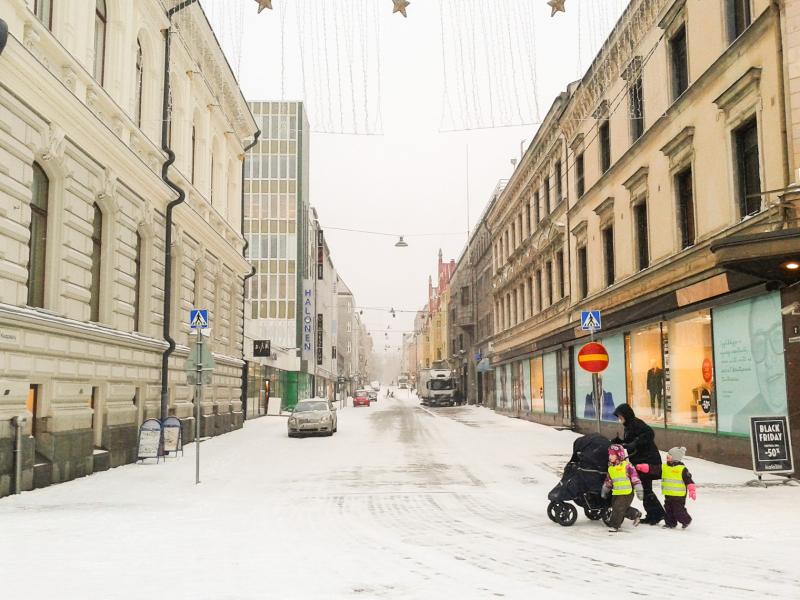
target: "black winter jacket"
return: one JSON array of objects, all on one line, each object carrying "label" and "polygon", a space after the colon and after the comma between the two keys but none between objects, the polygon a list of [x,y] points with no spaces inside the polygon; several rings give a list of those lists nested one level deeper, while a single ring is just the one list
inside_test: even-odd
[{"label": "black winter jacket", "polygon": [[652,428],[636,416],[632,408],[627,404],[621,404],[614,410],[614,415],[624,417],[624,433],[621,441],[628,453],[630,462],[634,464],[646,463],[652,465],[658,465],[662,464],[661,456],[655,443],[655,435]]}]

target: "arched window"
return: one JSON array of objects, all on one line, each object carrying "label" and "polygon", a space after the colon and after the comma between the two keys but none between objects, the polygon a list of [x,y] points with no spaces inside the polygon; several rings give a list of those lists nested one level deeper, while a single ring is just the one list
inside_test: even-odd
[{"label": "arched window", "polygon": [[92,228],[91,245],[91,277],[90,300],[90,321],[95,322],[99,322],[100,294],[101,288],[100,284],[101,274],[102,240],[103,215],[98,205],[94,204],[93,208],[94,210]]},{"label": "arched window", "polygon": [[142,107],[143,85],[143,56],[141,42],[137,38],[137,47],[135,71],[135,122],[140,129],[142,125]]},{"label": "arched window", "polygon": [[33,163],[33,172],[31,208],[31,220],[29,228],[30,235],[27,292],[27,306],[44,308],[45,269],[47,230],[49,199],[49,179],[38,163]]},{"label": "arched window", "polygon": [[94,78],[103,86],[106,35],[107,13],[105,0],[96,0],[94,43]]},{"label": "arched window", "polygon": [[47,29],[52,30],[52,0],[35,0],[34,5],[34,13],[36,17]]}]

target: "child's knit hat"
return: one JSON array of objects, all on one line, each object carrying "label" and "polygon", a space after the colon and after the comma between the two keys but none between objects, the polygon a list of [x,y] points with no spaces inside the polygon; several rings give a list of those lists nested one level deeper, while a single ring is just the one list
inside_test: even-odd
[{"label": "child's knit hat", "polygon": [[686,447],[672,447],[667,453],[672,457],[673,461],[678,462],[682,461],[686,453]]},{"label": "child's knit hat", "polygon": [[618,444],[612,444],[608,450],[609,457],[613,456],[617,456],[618,460],[621,461],[625,460],[627,457],[627,453],[625,449],[622,445]]}]

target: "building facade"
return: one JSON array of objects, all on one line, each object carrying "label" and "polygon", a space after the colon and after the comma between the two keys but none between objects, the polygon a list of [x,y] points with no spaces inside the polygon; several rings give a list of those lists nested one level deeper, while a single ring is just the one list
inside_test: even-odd
[{"label": "building facade", "polygon": [[[613,406],[626,402],[655,429],[660,448],[684,444],[691,454],[749,467],[749,416],[797,414],[797,303],[798,299],[797,147],[796,65],[785,50],[797,46],[797,1],[632,0],[583,79],[570,85],[554,104],[506,188],[486,217],[493,234],[495,349],[493,360],[498,410],[555,425],[570,424],[579,430],[617,434]],[[587,340],[580,328],[581,310],[602,310],[602,330],[598,335],[610,354],[609,368],[602,374],[601,402],[594,402],[590,376],[577,365],[576,350]],[[796,448],[799,440],[796,426],[792,433]]]},{"label": "building facade", "polygon": [[[279,102],[256,101],[248,103],[261,129],[261,136],[245,161],[245,234],[248,240],[247,255],[255,271],[249,282],[247,293],[249,317],[246,321],[248,344],[245,349],[253,383],[259,394],[248,384],[248,396],[256,398],[259,406],[266,403],[265,380],[270,382],[270,402],[279,403],[285,408],[293,406],[299,398],[313,395],[311,379],[304,365],[309,359],[302,356],[303,340],[303,284],[310,259],[310,247],[309,160],[310,132],[304,106],[301,102]],[[251,340],[269,340],[271,348],[271,357],[254,357]],[[251,404],[248,414],[264,413]]]},{"label": "building facade", "polygon": [[[202,435],[215,435],[241,426],[242,320],[243,278],[249,272],[241,229],[241,159],[257,128],[200,5],[193,3],[170,15],[161,1],[70,3],[69,10],[51,10],[51,3],[16,0],[1,0],[0,13],[9,27],[9,39],[0,59],[0,264],[4,283],[0,291],[0,495],[6,495],[18,483],[23,490],[63,481],[136,460],[137,428],[144,418],[174,415],[183,421],[185,442],[193,438],[193,387],[186,384],[184,365],[191,343],[188,315],[192,306],[210,310],[211,342],[217,365],[202,405]],[[24,417],[22,480],[14,482],[12,417]],[[171,46],[165,95],[165,43]],[[166,2],[168,11],[179,3]]]}]

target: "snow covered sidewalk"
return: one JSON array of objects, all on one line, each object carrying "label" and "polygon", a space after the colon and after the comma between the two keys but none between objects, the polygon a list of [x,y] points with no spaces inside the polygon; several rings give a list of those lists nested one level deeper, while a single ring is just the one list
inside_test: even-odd
[{"label": "snow covered sidewalk", "polygon": [[194,449],[166,464],[134,465],[0,501],[0,577],[5,597],[238,599],[289,598],[629,598],[798,598],[800,587],[796,558],[800,552],[800,519],[796,516],[800,487],[745,488],[751,473],[687,457],[686,461],[698,484],[698,500],[688,506],[695,522],[686,531],[643,526],[619,536],[580,515],[576,525],[563,529],[546,517],[547,496],[569,455],[575,434],[499,416],[486,409],[469,407],[424,411],[411,398],[380,399],[370,408],[346,408],[339,411],[339,432],[332,438],[287,439],[285,418],[267,417],[247,423],[244,429],[203,443],[202,485],[194,486]]}]

